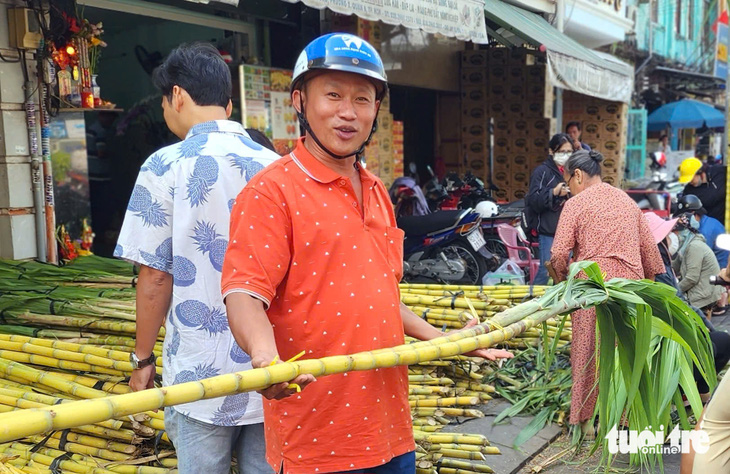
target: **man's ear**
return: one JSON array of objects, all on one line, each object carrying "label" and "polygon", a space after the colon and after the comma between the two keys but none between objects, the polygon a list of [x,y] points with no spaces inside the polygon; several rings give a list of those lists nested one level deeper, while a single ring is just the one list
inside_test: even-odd
[{"label": "man's ear", "polygon": [[233,108],[232,102],[230,99],[225,109],[227,118],[230,118]]},{"label": "man's ear", "polygon": [[179,113],[183,106],[186,100],[191,100],[191,99],[187,92],[179,86],[175,85],[172,90],[170,103],[173,107],[175,111]]},{"label": "man's ear", "polygon": [[301,89],[297,89],[293,91],[291,96],[292,100],[292,104],[296,111],[300,113],[302,112],[301,107],[301,106],[303,99],[303,93]]}]

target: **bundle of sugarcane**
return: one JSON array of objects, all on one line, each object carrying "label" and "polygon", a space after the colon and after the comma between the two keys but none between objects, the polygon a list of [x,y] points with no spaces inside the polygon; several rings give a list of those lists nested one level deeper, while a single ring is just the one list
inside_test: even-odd
[{"label": "bundle of sugarcane", "polygon": [[[13,444],[0,447],[0,452],[18,456],[13,464],[24,472],[34,472],[26,469],[31,463],[42,469],[48,469],[48,462],[62,456],[81,456],[106,470],[100,472],[142,472],[159,473],[168,472],[176,466],[173,449],[164,433],[164,422],[162,413],[147,412],[115,418],[51,433],[47,436],[33,435]],[[50,407],[78,400],[100,398],[113,394],[131,393],[126,377],[106,375],[93,365],[95,373],[77,368],[77,372],[45,369],[10,361],[0,356],[0,413],[7,413],[27,409]],[[128,356],[116,351],[106,351],[104,358],[102,349],[49,340],[42,340],[20,336],[0,336],[0,344],[22,344],[12,347],[21,350],[52,354],[56,357],[74,354],[85,361],[76,364],[100,363],[103,359],[109,367],[117,366],[120,372],[130,372]],[[68,470],[75,472],[93,472],[89,466],[81,468],[72,463]],[[41,449],[57,451],[50,454]],[[33,359],[33,363],[37,365],[40,361]]]},{"label": "bundle of sugarcane", "polygon": [[[125,346],[134,345],[133,338],[135,331],[135,291],[117,292],[110,298],[110,291],[71,287],[48,287],[41,285],[32,290],[14,288],[6,282],[0,282],[0,333],[30,335],[38,337],[52,337],[63,340],[109,335],[119,336],[123,338],[110,345]],[[160,339],[164,338],[164,329],[159,334]]]},{"label": "bundle of sugarcane", "polygon": [[92,288],[130,288],[135,285],[136,279],[133,266],[123,261],[93,256],[87,256],[75,260],[70,264],[62,267],[33,261],[22,261],[4,260],[0,261],[0,281],[6,281],[14,279],[23,282],[39,283],[51,286],[74,286]]},{"label": "bundle of sugarcane", "polygon": [[[471,286],[412,284],[401,284],[401,301],[415,313],[436,327],[443,329],[462,328],[470,320],[476,317],[482,322],[486,321],[497,313],[522,302],[544,295],[547,286]],[[524,348],[538,346],[544,330],[550,338],[558,337],[568,343],[572,336],[571,324],[568,320],[563,326],[563,330],[558,335],[557,327],[559,323],[551,319],[544,325],[529,330],[510,341],[505,341],[502,345],[509,348]]]}]

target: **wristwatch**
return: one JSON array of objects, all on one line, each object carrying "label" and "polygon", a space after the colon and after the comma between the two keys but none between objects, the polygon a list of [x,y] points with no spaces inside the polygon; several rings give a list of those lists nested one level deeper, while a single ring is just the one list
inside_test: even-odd
[{"label": "wristwatch", "polygon": [[140,360],[134,351],[130,355],[130,362],[134,370],[140,369],[150,365],[154,365],[156,361],[156,357],[154,353],[150,355],[147,359]]}]

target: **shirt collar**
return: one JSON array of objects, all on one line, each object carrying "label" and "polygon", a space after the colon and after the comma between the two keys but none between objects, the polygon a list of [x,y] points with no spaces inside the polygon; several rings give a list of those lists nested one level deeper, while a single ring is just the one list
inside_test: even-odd
[{"label": "shirt collar", "polygon": [[200,134],[207,134],[216,132],[223,133],[241,134],[248,137],[248,134],[240,123],[229,120],[215,120],[213,121],[209,121],[196,124],[189,130],[185,138],[187,139]]},{"label": "shirt collar", "polygon": [[304,137],[300,137],[294,150],[290,155],[295,162],[308,176],[314,180],[325,184],[330,183],[340,178],[339,174],[322,163],[309,152],[304,145]]}]

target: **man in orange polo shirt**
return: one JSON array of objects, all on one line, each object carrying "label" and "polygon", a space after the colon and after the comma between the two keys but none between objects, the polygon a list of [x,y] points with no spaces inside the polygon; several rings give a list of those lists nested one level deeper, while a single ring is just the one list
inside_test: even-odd
[{"label": "man in orange polo shirt", "polygon": [[[388,90],[380,55],[364,40],[348,34],[329,34],[310,43],[298,59],[292,82],[292,97],[305,133],[293,152],[259,173],[240,194],[232,211],[230,241],[223,268],[222,287],[232,333],[241,347],[251,355],[253,367],[268,366],[274,359],[287,360],[303,350],[309,359],[391,347],[404,343],[404,333],[423,340],[443,335],[400,303],[398,283],[402,275],[403,232],[397,228],[389,196],[381,181],[362,167],[357,159],[373,132],[380,102]],[[263,390],[268,461],[278,472],[299,473],[365,472],[378,474],[415,472],[414,443],[409,405],[407,367],[332,375],[314,383],[312,375],[302,375],[291,381],[307,389],[297,394],[284,383]],[[491,358],[511,355],[504,351],[481,350],[476,354]]]}]

